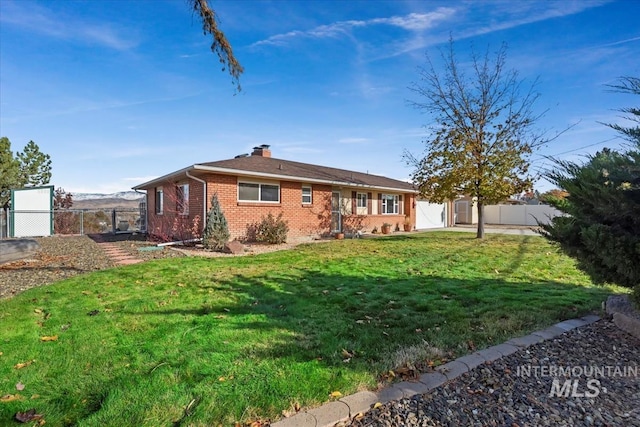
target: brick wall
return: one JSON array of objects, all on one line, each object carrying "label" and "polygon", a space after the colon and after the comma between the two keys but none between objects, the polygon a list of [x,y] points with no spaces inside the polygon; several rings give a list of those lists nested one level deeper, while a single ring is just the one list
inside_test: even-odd
[{"label": "brick wall", "polygon": [[[276,216],[282,213],[289,226],[288,239],[311,238],[331,234],[331,206],[332,186],[326,185],[312,184],[312,204],[302,204],[302,183],[289,181],[274,182],[250,179],[246,181],[280,184],[280,203],[250,202],[238,202],[238,176],[209,174],[199,176],[207,182],[206,212],[211,208],[211,197],[216,193],[228,223],[231,239],[243,239],[247,237],[249,228],[270,213]],[[164,239],[186,239],[199,236],[202,231],[203,222],[202,218],[203,184],[192,179],[186,179],[164,183],[164,212],[160,215],[155,215],[155,186],[147,189],[149,233]],[[391,223],[394,230],[397,223],[402,230],[406,214],[415,225],[415,197],[411,194],[403,194],[401,215],[378,215],[378,192],[369,192],[371,196],[371,214],[366,216],[358,215],[357,222],[361,231],[370,232],[375,226],[379,231],[383,223]],[[189,216],[180,215],[177,211],[176,184],[189,183]],[[343,205],[349,207],[345,221],[349,221],[352,203],[351,199],[352,189],[343,189],[341,193],[344,201]]]}]

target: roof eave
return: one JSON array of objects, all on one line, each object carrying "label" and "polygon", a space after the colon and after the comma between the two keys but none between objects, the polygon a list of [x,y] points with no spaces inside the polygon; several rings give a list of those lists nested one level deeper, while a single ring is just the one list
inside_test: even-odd
[{"label": "roof eave", "polygon": [[157,184],[160,184],[167,181],[173,177],[185,174],[186,172],[194,169],[196,165],[192,165],[187,167],[186,167],[177,171],[159,177],[136,186],[132,187],[133,190],[139,190],[153,186]]},{"label": "roof eave", "polygon": [[140,190],[164,183],[172,178],[183,175],[192,170],[207,172],[219,173],[227,175],[235,175],[271,179],[295,181],[309,183],[324,184],[336,186],[344,186],[367,189],[374,189],[410,193],[419,193],[416,189],[370,185],[366,184],[360,184],[346,181],[332,180],[325,180],[295,176],[250,171],[239,169],[216,167],[199,164],[195,164],[135,186],[131,188],[134,190]]},{"label": "roof eave", "polygon": [[287,175],[275,174],[238,169],[217,167],[196,164],[192,166],[196,170],[219,173],[229,175],[237,175],[261,178],[266,178],[311,183],[323,184],[364,188],[386,190],[400,192],[418,193],[418,191],[414,189],[401,188],[395,187],[377,186],[365,184],[359,184],[347,181],[329,180],[325,180],[303,177]]}]

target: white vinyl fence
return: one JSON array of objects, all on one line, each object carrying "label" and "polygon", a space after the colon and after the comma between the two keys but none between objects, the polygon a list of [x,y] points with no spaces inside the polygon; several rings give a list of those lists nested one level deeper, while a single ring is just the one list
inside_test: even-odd
[{"label": "white vinyl fence", "polygon": [[486,224],[517,225],[534,226],[538,225],[538,222],[545,224],[549,223],[553,217],[564,215],[562,212],[548,205],[487,205],[484,211]]}]

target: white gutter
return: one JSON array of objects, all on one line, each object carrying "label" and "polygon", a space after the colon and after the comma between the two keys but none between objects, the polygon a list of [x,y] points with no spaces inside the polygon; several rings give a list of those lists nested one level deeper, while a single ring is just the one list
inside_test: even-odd
[{"label": "white gutter", "polygon": [[202,219],[203,229],[203,235],[206,228],[207,214],[206,216],[207,210],[207,200],[208,202],[207,193],[207,182],[190,174],[188,168],[185,172],[187,177],[195,180],[203,184],[203,215]]},{"label": "white gutter", "polygon": [[145,232],[147,232],[148,222],[148,212],[149,208],[148,203],[148,195],[146,190],[144,193],[143,193],[135,188],[134,187],[134,191],[139,194],[144,194],[145,204]]}]

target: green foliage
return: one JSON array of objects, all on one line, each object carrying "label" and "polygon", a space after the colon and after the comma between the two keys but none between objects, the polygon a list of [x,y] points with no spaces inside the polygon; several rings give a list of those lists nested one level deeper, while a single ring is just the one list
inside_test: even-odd
[{"label": "green foliage", "polygon": [[208,213],[208,217],[207,222],[203,236],[203,243],[205,248],[213,250],[220,250],[224,249],[225,245],[229,241],[230,235],[226,218],[223,213],[216,193],[211,198],[211,207]]},{"label": "green foliage", "polygon": [[18,160],[14,158],[10,141],[7,137],[2,137],[0,140],[0,208],[4,207],[10,201],[11,193],[11,189],[20,187],[20,164]]},{"label": "green foliage", "polygon": [[538,96],[533,90],[533,85],[525,94],[520,91],[522,84],[516,71],[505,70],[506,48],[503,44],[493,60],[487,51],[483,58],[472,53],[472,75],[468,79],[463,72],[463,68],[454,55],[454,44],[451,40],[448,52],[441,52],[444,63],[444,70],[438,72],[428,57],[428,68],[420,69],[421,82],[409,88],[422,99],[411,103],[414,107],[430,115],[432,120],[424,154],[418,157],[410,153],[404,153],[408,164],[414,167],[412,178],[423,197],[438,203],[464,195],[476,197],[478,209],[478,238],[483,236],[483,205],[502,201],[510,196],[531,188],[532,180],[528,175],[529,157],[533,150],[545,142],[540,135],[533,133],[533,126],[539,117],[532,113],[532,107]]},{"label": "green foliage", "polygon": [[287,236],[289,229],[287,221],[282,219],[283,215],[281,212],[276,218],[271,212],[266,217],[262,217],[261,221],[255,225],[255,237],[258,242],[273,244],[278,244],[286,242]]},{"label": "green foliage", "polygon": [[[610,282],[635,289],[636,298],[640,297],[640,226],[640,126],[629,128],[610,125],[628,139],[635,143],[635,147],[622,152],[605,149],[588,158],[585,164],[555,160],[555,167],[545,174],[548,180],[570,193],[565,199],[548,199],[549,203],[569,216],[555,218],[549,225],[543,226],[543,236],[558,243],[566,253],[577,260],[579,267],[589,274],[596,283]],[[640,79],[627,79],[633,81],[636,86],[614,86],[618,88],[628,87],[623,91],[640,95]],[[633,113],[632,121],[640,122],[640,110],[631,108],[622,111]]]},{"label": "green foliage", "polygon": [[32,141],[29,142],[21,153],[17,153],[17,157],[14,157],[11,147],[10,141],[6,136],[0,139],[0,207],[6,206],[10,199],[10,190],[20,188],[27,185],[39,186],[48,184],[51,177],[51,163],[50,156],[42,153],[37,145]]},{"label": "green foliage", "polygon": [[559,204],[564,203],[563,200],[570,194],[564,190],[558,189],[553,189],[542,193],[539,197],[539,201],[543,203],[552,205],[556,206]]},{"label": "green foliage", "polygon": [[51,176],[51,163],[50,156],[41,152],[37,144],[30,140],[22,152],[17,154],[18,161],[20,162],[20,182],[24,185],[42,186],[49,183]]}]

